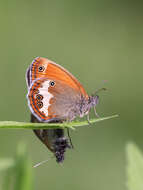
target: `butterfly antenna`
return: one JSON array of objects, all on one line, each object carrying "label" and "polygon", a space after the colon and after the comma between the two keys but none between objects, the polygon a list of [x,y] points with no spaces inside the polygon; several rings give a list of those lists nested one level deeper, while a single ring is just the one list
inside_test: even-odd
[{"label": "butterfly antenna", "polygon": [[70,141],[71,148],[74,148],[70,135],[68,127],[67,130],[68,137]]},{"label": "butterfly antenna", "polygon": [[100,88],[98,89],[92,94],[95,95],[101,91],[104,91],[108,89],[105,88]]},{"label": "butterfly antenna", "polygon": [[49,161],[53,158],[55,157],[53,156],[48,159],[40,162],[34,165],[33,168],[35,168]]}]

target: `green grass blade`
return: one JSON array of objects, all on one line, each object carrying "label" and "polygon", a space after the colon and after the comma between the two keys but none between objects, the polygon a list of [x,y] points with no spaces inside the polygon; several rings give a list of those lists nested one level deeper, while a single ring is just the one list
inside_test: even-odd
[{"label": "green grass blade", "polygon": [[[75,121],[67,123],[68,122],[62,123],[29,123],[23,122],[7,121],[1,121],[0,124],[0,129],[4,128],[5,129],[13,129],[11,128],[16,129],[49,129],[53,128],[51,129],[62,128],[70,128],[72,129],[76,127],[85,126],[89,125],[87,121]],[[104,117],[95,119],[91,119],[90,122],[92,124],[96,124],[94,123],[99,122],[105,120],[111,119],[117,117],[118,117],[118,115],[114,115],[112,116]]]},{"label": "green grass blade", "polygon": [[2,187],[3,190],[12,190],[10,189],[19,190],[32,190],[33,188],[33,179],[32,166],[31,162],[28,157],[25,144],[19,144],[17,152],[15,159],[0,159],[0,174],[3,174]]},{"label": "green grass blade", "polygon": [[14,159],[10,158],[12,159],[8,158],[4,158],[6,159],[0,159],[0,173],[6,170],[15,166],[15,163]]},{"label": "green grass blade", "polygon": [[18,147],[18,149],[16,157],[16,165],[14,173],[15,171],[15,183],[14,190],[32,190],[33,188],[33,180],[32,165],[28,157],[25,144],[20,144]]},{"label": "green grass blade", "polygon": [[143,190],[143,155],[142,153],[136,145],[132,143],[129,143],[127,146],[127,184],[128,190]]},{"label": "green grass blade", "polygon": [[9,159],[5,158],[7,159],[0,159],[0,174],[1,174],[0,176],[3,176],[2,181],[2,185],[1,189],[4,190],[10,190],[12,185],[12,169],[14,168],[15,164],[15,163],[14,159]]}]

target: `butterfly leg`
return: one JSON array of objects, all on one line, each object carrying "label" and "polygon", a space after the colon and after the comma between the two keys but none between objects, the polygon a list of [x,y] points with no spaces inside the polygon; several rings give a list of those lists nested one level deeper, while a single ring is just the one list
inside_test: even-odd
[{"label": "butterfly leg", "polygon": [[68,147],[73,149],[74,148],[71,138],[68,127],[67,130],[67,132],[70,143],[70,147]]},{"label": "butterfly leg", "polygon": [[96,106],[94,106],[94,110],[95,116],[99,118],[100,117],[96,111]]},{"label": "butterfly leg", "polygon": [[89,114],[88,112],[87,117],[87,121],[90,127],[91,126],[93,125],[90,123]]}]

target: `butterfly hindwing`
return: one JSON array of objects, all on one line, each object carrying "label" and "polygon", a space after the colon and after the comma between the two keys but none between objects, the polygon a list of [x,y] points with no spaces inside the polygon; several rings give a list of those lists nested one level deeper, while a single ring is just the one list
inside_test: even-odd
[{"label": "butterfly hindwing", "polygon": [[62,81],[50,79],[48,78],[41,78],[34,81],[33,82],[30,88],[29,87],[28,98],[29,106],[33,115],[40,121],[44,121],[45,122],[49,121],[52,119],[56,119],[60,118],[60,120],[72,120],[76,115],[76,106],[81,97],[81,93],[73,88],[72,88]]}]

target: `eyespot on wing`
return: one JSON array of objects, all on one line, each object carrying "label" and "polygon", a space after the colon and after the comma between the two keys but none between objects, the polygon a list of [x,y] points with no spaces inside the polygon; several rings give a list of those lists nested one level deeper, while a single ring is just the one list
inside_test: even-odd
[{"label": "eyespot on wing", "polygon": [[53,96],[48,90],[50,86],[51,80],[50,80],[46,78],[41,78],[43,79],[38,79],[33,82],[30,88],[27,96],[28,102],[29,107],[33,115],[40,121],[47,121],[53,117],[53,115],[50,115],[48,110],[50,105],[50,102],[53,97]]}]

